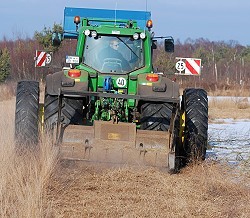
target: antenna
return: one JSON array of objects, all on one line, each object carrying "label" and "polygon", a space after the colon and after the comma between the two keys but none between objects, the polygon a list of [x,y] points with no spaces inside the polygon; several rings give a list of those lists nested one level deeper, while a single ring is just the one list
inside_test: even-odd
[{"label": "antenna", "polygon": [[148,8],[147,4],[148,6],[148,2],[149,1],[145,0],[145,5],[146,3],[145,8],[145,19],[144,32],[146,31],[146,26],[147,18],[146,20],[148,10],[147,6]]},{"label": "antenna", "polygon": [[116,18],[117,14],[116,16],[117,10],[117,3],[116,1],[115,12],[115,27],[116,25]]}]

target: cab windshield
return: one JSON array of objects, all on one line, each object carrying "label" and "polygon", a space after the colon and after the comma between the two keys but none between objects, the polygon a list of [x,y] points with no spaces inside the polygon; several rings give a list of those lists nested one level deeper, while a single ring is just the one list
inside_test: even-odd
[{"label": "cab windshield", "polygon": [[87,36],[86,39],[84,51],[83,56],[83,63],[90,67],[91,67],[102,73],[125,74],[140,68],[144,66],[143,46],[143,42],[141,39],[135,40],[131,37],[101,36],[96,38]]}]

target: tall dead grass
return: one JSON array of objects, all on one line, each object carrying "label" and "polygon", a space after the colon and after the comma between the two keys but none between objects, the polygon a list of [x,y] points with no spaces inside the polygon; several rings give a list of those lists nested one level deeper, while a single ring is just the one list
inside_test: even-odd
[{"label": "tall dead grass", "polygon": [[14,97],[16,90],[16,83],[14,82],[8,82],[6,83],[2,83],[0,86],[0,102],[5,100],[9,100]]},{"label": "tall dead grass", "polygon": [[41,138],[41,150],[36,154],[28,152],[16,154],[13,140],[14,128],[14,110],[15,104],[14,100],[0,102],[0,197],[0,217],[101,217],[246,217],[250,217],[250,206],[249,173],[243,175],[228,168],[217,164],[205,163],[188,167],[179,174],[171,175],[154,168],[138,167],[121,167],[114,169],[102,169],[98,167],[80,164],[72,162],[58,164],[57,149],[50,146],[49,140]]},{"label": "tall dead grass", "polygon": [[216,98],[211,98],[211,100],[209,100],[209,116],[210,120],[217,119],[231,118],[236,119],[250,119],[250,103],[247,98],[231,97],[223,99],[219,98],[214,97]]},{"label": "tall dead grass", "polygon": [[0,217],[45,217],[49,212],[49,205],[46,212],[43,206],[49,204],[45,199],[43,190],[50,175],[57,162],[57,149],[50,146],[49,141],[44,138],[41,139],[41,149],[37,151],[22,150],[22,152],[16,152],[14,142],[14,100],[8,101],[0,102],[0,136],[1,140],[0,147],[0,211]]},{"label": "tall dead grass", "polygon": [[231,89],[225,88],[217,89],[213,91],[209,91],[209,96],[234,96],[249,97],[250,95],[250,91],[248,87],[244,88],[236,87],[232,87]]}]

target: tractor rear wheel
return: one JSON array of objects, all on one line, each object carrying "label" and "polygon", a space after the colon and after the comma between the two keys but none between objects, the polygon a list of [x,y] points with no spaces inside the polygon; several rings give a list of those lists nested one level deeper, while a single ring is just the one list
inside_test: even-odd
[{"label": "tractor rear wheel", "polygon": [[202,89],[197,89],[191,88],[184,90],[183,96],[183,104],[185,115],[185,131],[184,136],[185,140],[184,145],[186,151],[186,155],[189,161],[204,160],[205,158],[207,146],[208,136],[208,103],[207,92]]},{"label": "tractor rear wheel", "polygon": [[166,131],[170,128],[170,124],[171,120],[173,106],[171,104],[167,103],[154,103],[156,102],[148,103],[149,102],[145,103],[141,106],[141,129],[146,130],[165,131]]},{"label": "tractor rear wheel", "polygon": [[[63,97],[62,101],[61,116],[61,120],[60,122],[62,125],[64,127],[70,124],[82,124],[84,116],[83,115],[83,110],[84,100],[81,98]],[[51,130],[56,126],[58,117],[58,109],[59,111],[58,104],[58,96],[50,95],[46,92],[45,93],[44,114],[44,119],[45,127],[47,130]]]},{"label": "tractor rear wheel", "polygon": [[16,100],[15,123],[15,135],[16,143],[21,145],[26,144],[35,145],[38,143],[39,133],[39,83],[35,81],[22,81],[17,84]]}]

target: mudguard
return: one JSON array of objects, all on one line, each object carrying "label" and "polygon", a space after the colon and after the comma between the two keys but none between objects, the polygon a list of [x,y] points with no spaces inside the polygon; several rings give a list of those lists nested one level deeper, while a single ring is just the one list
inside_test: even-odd
[{"label": "mudguard", "polygon": [[77,92],[87,91],[88,90],[88,73],[84,71],[81,71],[81,78],[86,78],[87,80],[81,81],[81,79],[79,78],[74,78],[74,79],[66,77],[63,71],[60,71],[50,75],[46,76],[46,89],[48,94],[51,95],[58,95],[60,94],[60,90],[63,89],[67,91],[72,91],[70,90]]},{"label": "mudguard", "polygon": [[159,80],[156,82],[151,82],[146,79],[147,74],[139,74],[138,77],[138,95],[140,95],[143,99],[143,97],[147,97],[151,96],[156,98],[165,98],[170,100],[172,99],[174,100],[179,99],[179,85],[173,81],[168,78],[163,76],[164,75],[159,75]]}]

